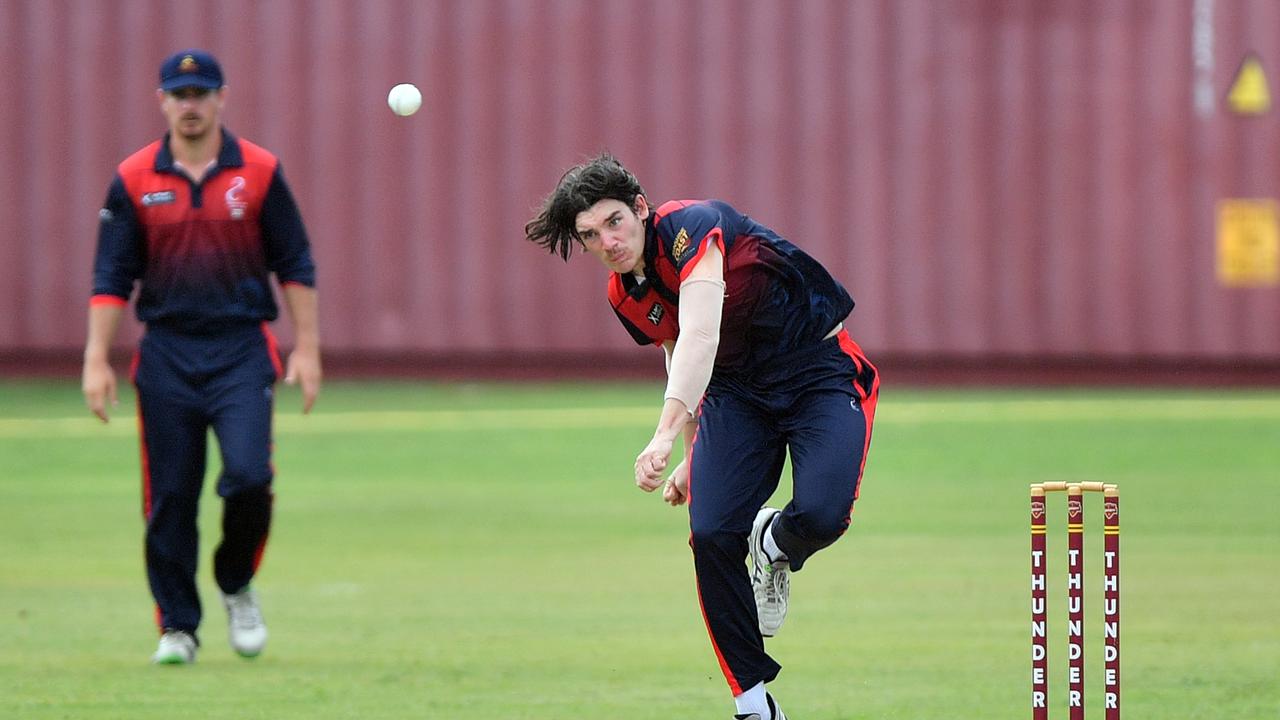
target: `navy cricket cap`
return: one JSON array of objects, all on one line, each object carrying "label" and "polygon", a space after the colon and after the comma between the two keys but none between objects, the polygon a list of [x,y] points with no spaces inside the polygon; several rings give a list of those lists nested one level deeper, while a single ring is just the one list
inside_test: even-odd
[{"label": "navy cricket cap", "polygon": [[179,51],[167,58],[160,66],[160,90],[167,92],[189,87],[203,88],[216,90],[224,85],[222,71],[215,58],[208,52],[196,49]]}]

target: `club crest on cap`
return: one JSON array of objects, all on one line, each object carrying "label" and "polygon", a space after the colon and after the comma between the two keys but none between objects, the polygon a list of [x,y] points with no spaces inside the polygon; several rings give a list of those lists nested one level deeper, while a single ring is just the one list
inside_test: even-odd
[{"label": "club crest on cap", "polygon": [[186,87],[194,87],[215,90],[223,86],[222,72],[216,60],[208,52],[194,49],[187,49],[176,52],[164,60],[160,67],[160,89],[169,92]]}]

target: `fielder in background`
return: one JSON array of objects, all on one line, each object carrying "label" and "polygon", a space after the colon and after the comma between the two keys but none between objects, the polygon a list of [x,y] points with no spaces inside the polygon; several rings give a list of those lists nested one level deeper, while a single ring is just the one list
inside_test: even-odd
[{"label": "fielder in background", "polygon": [[[254,657],[264,649],[268,634],[251,583],[262,557],[270,527],[273,497],[272,436],[273,386],[279,377],[301,385],[304,413],[312,409],[321,381],[314,265],[302,219],[275,155],[226,131],[219,121],[227,92],[218,62],[203,50],[186,50],[167,58],[160,67],[159,108],[168,122],[168,133],[120,163],[100,215],[82,387],[88,408],[105,423],[117,396],[116,377],[107,357],[125,307],[137,284],[136,315],[147,326],[131,372],[138,398],[142,457],[146,568],[162,635],[153,662],[182,665],[195,661],[202,610],[195,579],[198,553],[197,511],[205,473],[207,432],[212,427],[223,460],[216,490],[224,500],[221,542],[213,556],[214,575],[228,613],[231,647],[242,656]],[[276,274],[295,329],[296,346],[284,368],[268,323],[279,315],[269,278]]]},{"label": "fielder in background", "polygon": [[[635,459],[635,483],[646,492],[663,487],[663,498],[673,506],[688,502],[697,589],[714,652],[734,696],[739,720],[786,720],[766,686],[782,668],[766,653],[763,638],[773,636],[783,624],[788,605],[789,571],[798,571],[812,554],[836,541],[848,529],[869,445],[879,385],[877,371],[842,326],[855,303],[820,264],[780,236],[719,200],[680,200],[652,206],[637,179],[612,156],[603,155],[568,170],[525,229],[527,239],[568,260],[575,243],[599,259],[610,270],[607,297],[619,320],[637,342],[664,348],[669,378],[654,437]],[[788,449],[793,467],[792,500],[781,510],[763,505],[776,490]],[[675,437],[683,432],[686,456],[663,481]]]}]

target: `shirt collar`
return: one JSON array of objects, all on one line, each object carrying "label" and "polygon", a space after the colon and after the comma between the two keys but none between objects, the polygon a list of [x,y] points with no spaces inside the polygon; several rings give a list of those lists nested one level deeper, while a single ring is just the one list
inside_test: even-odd
[{"label": "shirt collar", "polygon": [[[237,138],[224,128],[220,128],[222,141],[215,167],[242,167],[244,163],[243,158]],[[155,172],[175,172],[174,159],[169,143],[171,134],[167,131],[155,158],[154,167]]]},{"label": "shirt collar", "polygon": [[646,276],[652,273],[656,273],[656,261],[658,249],[658,241],[656,226],[656,214],[651,208],[648,216],[645,220],[645,239],[642,254],[644,259],[645,271]]}]

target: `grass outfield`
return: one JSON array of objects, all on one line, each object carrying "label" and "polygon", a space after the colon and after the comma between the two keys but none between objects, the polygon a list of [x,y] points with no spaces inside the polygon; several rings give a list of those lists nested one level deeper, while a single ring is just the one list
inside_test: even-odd
[{"label": "grass outfield", "polygon": [[[296,389],[282,389],[277,426],[277,516],[258,585],[272,636],[266,654],[251,662],[232,655],[208,565],[220,503],[204,502],[201,588],[207,605],[202,652],[193,667],[151,667],[156,634],[142,564],[138,457],[132,396],[124,397],[111,425],[103,427],[83,410],[76,383],[0,382],[0,718],[306,718],[528,720],[730,718],[733,707],[705,636],[693,588],[686,515],[633,488],[630,465],[651,434],[661,388],[648,385],[531,385],[329,384],[312,416],[301,417]],[[1026,718],[1029,698],[1028,483],[1051,479],[1118,482],[1122,490],[1123,707],[1126,718],[1276,720],[1280,707],[1280,392],[964,391],[894,390],[884,392],[854,529],[793,578],[792,615],[769,649],[786,669],[772,688],[793,720]],[[1050,501],[1050,602],[1054,717],[1064,717],[1064,500]],[[1100,503],[1088,496],[1087,639],[1089,716],[1101,718]]]}]

